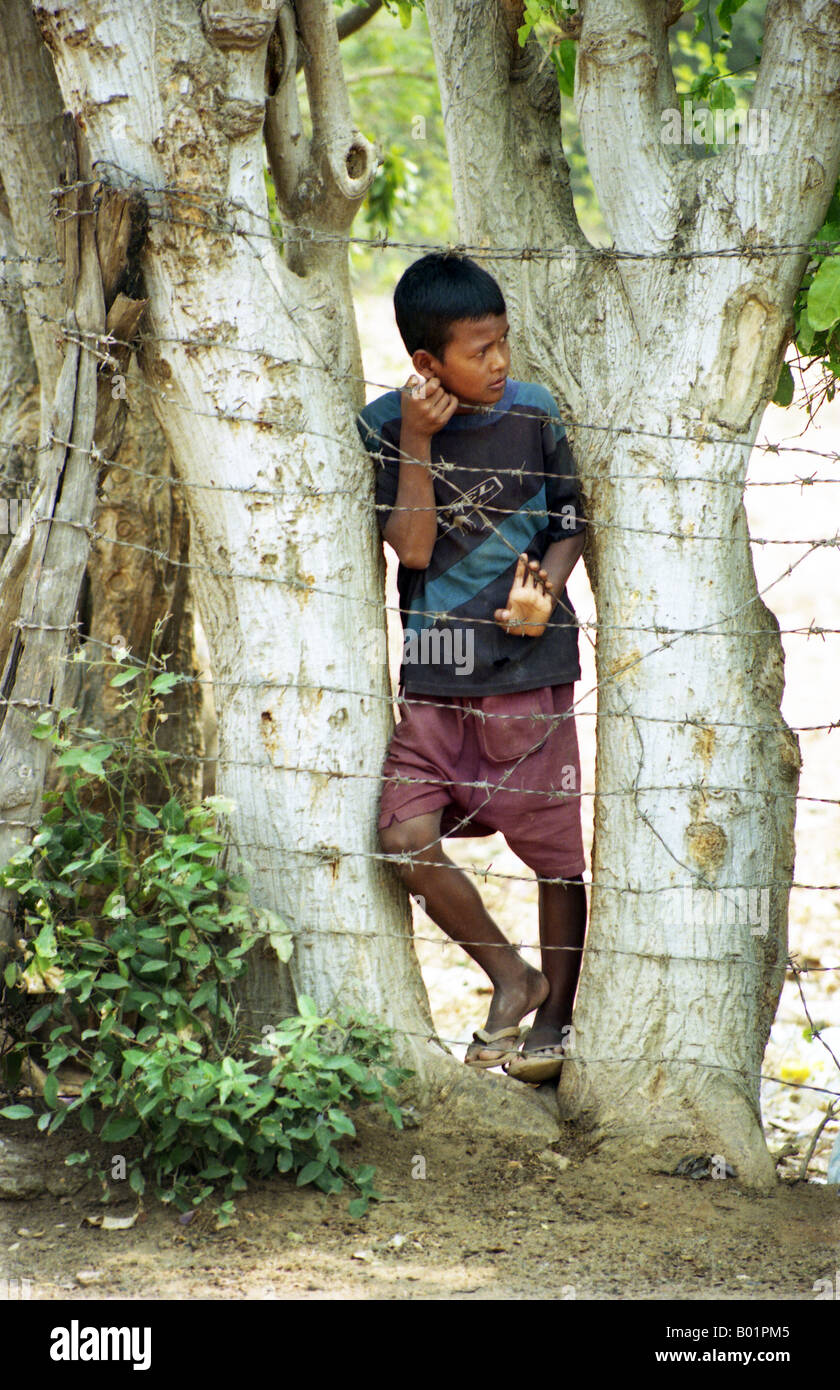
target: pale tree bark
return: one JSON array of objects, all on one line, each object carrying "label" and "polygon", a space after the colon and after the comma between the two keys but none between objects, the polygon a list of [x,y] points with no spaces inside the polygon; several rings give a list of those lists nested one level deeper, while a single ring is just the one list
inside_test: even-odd
[{"label": "pale tree bark", "polygon": [[615,1155],[662,1167],[693,1151],[722,1155],[745,1183],[767,1187],[775,1178],[760,1124],[758,1074],[783,980],[799,744],[780,716],[784,660],[776,619],[757,593],[742,497],[748,455],[793,330],[791,309],[808,253],[677,258],[672,253],[807,242],[824,217],[840,168],[840,6],[820,0],[768,4],[762,63],[751,106],[768,114],[768,146],[738,142],[701,161],[662,139],[662,111],[678,107],[666,40],[677,9],[658,0],[583,0],[575,100],[593,183],[618,255],[591,255],[571,204],[556,83],[533,38],[522,54],[513,37],[523,6],[506,0],[428,0],[427,10],[440,78],[460,232],[465,244],[558,247],[557,257],[491,261],[508,298],[516,340],[515,374],[545,381],[564,405],[590,523],[585,558],[597,605],[598,737],[591,918],[575,1017],[575,1059],[563,1068],[559,1092],[561,1115],[587,1125]]},{"label": "pale tree bark", "polygon": [[[363,1008],[396,1027],[398,1056],[416,1068],[418,1096],[461,1095],[461,1113],[480,1123],[489,1087],[499,1097],[496,1121],[539,1133],[553,1132],[546,1112],[510,1080],[474,1076],[433,1040],[427,1000],[408,931],[407,899],[392,870],[381,862],[375,831],[380,769],[391,723],[385,670],[373,673],[363,658],[371,629],[384,628],[381,546],[371,523],[373,479],[353,421],[362,400],[360,358],[342,237],[375,171],[375,152],[352,123],[343,86],[334,8],[328,0],[302,0],[282,7],[271,62],[266,58],[277,9],[249,0],[175,0],[128,10],[114,0],[51,1],[36,10],[68,106],[83,114],[97,167],[119,187],[135,183],[147,200],[151,222],[142,258],[149,325],[140,364],[190,507],[193,575],[216,684],[220,747],[217,789],[232,799],[231,842],[246,859],[255,905],[279,911],[297,935],[291,973],[296,991],[313,996],[319,1008]],[[274,1023],[293,1001],[291,980],[267,948],[250,966],[247,1017],[251,1029]],[[263,132],[269,81],[268,136],[288,254],[282,259],[269,229],[263,174]],[[313,127],[311,141],[301,133],[293,84],[300,40]]]},{"label": "pale tree bark", "polygon": [[[151,633],[156,621],[171,612],[160,649],[171,652],[178,669],[194,676],[197,672],[188,567],[188,526],[182,499],[159,480],[171,476],[171,464],[162,432],[134,376],[135,389],[114,385],[110,396],[102,390],[94,440],[104,460],[117,454],[135,472],[101,469],[92,527],[95,533],[80,603],[80,638],[72,649],[85,657],[66,668],[64,699],[79,709],[81,722],[114,739],[127,735],[131,713],[117,708],[125,693],[111,690],[105,661],[117,636],[141,663],[149,658]],[[44,44],[27,0],[8,0],[3,10],[3,41],[0,47],[0,167],[8,196],[8,233],[25,252],[6,266],[6,279],[17,269],[16,311],[26,306],[16,330],[14,362],[11,339],[6,345],[6,398],[36,365],[41,398],[40,425],[43,457],[49,442],[46,435],[63,354],[64,283],[52,207],[53,193],[61,179],[63,103],[49,52]],[[202,690],[190,684],[177,687],[164,700],[167,721],[160,727],[159,744],[185,756],[171,765],[177,791],[192,801],[202,795]],[[0,450],[3,483],[0,495],[18,498],[31,491],[37,478],[37,457],[31,449],[17,461],[15,451]],[[108,310],[120,294],[142,296],[142,285],[128,283],[130,257],[114,259],[114,282],[104,286]],[[116,344],[108,365],[108,347],[99,347],[100,358],[118,384],[129,353]],[[119,323],[115,309],[108,325],[117,338],[135,321]],[[0,651],[5,664],[12,631],[0,632]],[[148,799],[160,798],[162,789],[156,779],[144,790]],[[18,426],[32,434],[32,402]],[[47,786],[59,785],[55,769],[48,770]],[[1,442],[8,439],[12,421],[0,433]],[[139,235],[139,230],[126,226],[126,235]],[[12,513],[19,522],[21,506]]]},{"label": "pale tree bark", "polygon": [[65,308],[62,269],[56,255],[56,238],[50,206],[51,191],[58,185],[62,162],[62,103],[49,55],[38,34],[30,6],[23,0],[8,0],[3,9],[0,55],[0,167],[16,241],[25,257],[20,266],[20,279],[26,310],[31,347],[38,369],[41,392],[42,443],[63,358],[59,325]]},{"label": "pale tree bark", "polygon": [[5,190],[0,185],[0,500],[0,561],[4,556],[26,510],[37,457],[39,414],[39,391],[38,372],[29,335],[20,282],[21,256],[8,212]]},{"label": "pale tree bark", "polygon": [[[38,820],[47,761],[47,746],[31,737],[31,719],[52,702],[63,684],[63,660],[87,561],[87,534],[95,502],[96,468],[91,455],[99,392],[95,357],[80,350],[81,335],[102,333],[105,327],[105,305],[98,257],[90,186],[75,186],[64,203],[64,255],[68,305],[65,321],[70,342],[60,371],[48,427],[52,439],[43,459],[30,513],[12,541],[0,572],[0,630],[10,635],[0,681],[3,714],[0,741],[0,864],[31,833]],[[66,142],[68,167],[66,183],[75,185],[78,175],[90,181],[82,136],[71,125]],[[0,948],[8,947],[13,937],[13,903],[9,890],[0,890]]]}]

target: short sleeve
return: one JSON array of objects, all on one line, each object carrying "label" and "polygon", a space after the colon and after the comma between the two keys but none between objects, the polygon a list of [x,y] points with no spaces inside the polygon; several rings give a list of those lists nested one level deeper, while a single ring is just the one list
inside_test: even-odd
[{"label": "short sleeve", "polygon": [[547,485],[547,507],[549,514],[548,541],[552,543],[582,533],[585,528],[585,518],[579,490],[576,465],[559,410],[553,398],[547,394],[548,417],[542,428],[544,469]]},{"label": "short sleeve", "polygon": [[396,424],[396,433],[393,419],[382,419],[382,412],[374,409],[380,402],[375,402],[357,416],[356,421],[362,442],[372,458],[375,466],[375,510],[380,533],[384,532],[396,499],[399,480],[399,419]]}]

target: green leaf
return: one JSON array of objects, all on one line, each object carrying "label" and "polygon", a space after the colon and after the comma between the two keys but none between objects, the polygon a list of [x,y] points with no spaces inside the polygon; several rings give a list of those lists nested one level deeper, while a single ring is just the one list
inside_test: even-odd
[{"label": "green leaf", "polygon": [[351,1216],[357,1218],[365,1215],[369,1204],[369,1199],[366,1195],[352,1199],[348,1206],[348,1211]]},{"label": "green leaf", "polygon": [[52,1072],[46,1076],[43,1092],[44,1101],[51,1110],[55,1109],[58,1099],[58,1079],[55,1073]]},{"label": "green leaf", "polygon": [[142,804],[138,804],[135,809],[135,818],[138,824],[145,829],[160,829],[160,823],[158,819],[150,809]]},{"label": "green leaf", "polygon": [[391,1118],[396,1128],[402,1130],[404,1126],[403,1121],[402,1110],[393,1100],[390,1096],[384,1095],[382,1099],[384,1107]]},{"label": "green leaf", "polygon": [[102,988],[108,990],[123,989],[129,987],[129,981],[117,974],[108,972],[100,976],[97,981],[97,985]]},{"label": "green leaf", "polygon": [[327,1113],[335,1131],[340,1134],[354,1136],[356,1132],[355,1127],[349,1117],[339,1110],[331,1107]]},{"label": "green leaf", "polygon": [[129,1176],[129,1185],[135,1193],[142,1196],[145,1190],[145,1180],[140,1169],[135,1167],[132,1170]]},{"label": "green leaf", "polygon": [[35,1032],[47,1018],[51,1015],[53,1008],[53,1004],[49,1003],[41,1007],[31,1016],[26,1025],[26,1031]]},{"label": "green leaf", "polygon": [[124,669],[119,672],[111,679],[109,683],[111,687],[118,688],[125,685],[136,676],[142,674],[144,668],[136,666],[132,666]]},{"label": "green leaf", "polygon": [[296,1182],[296,1186],[302,1186],[312,1181],[324,1171],[326,1165],[320,1161],[309,1161],[298,1174]]},{"label": "green leaf", "polygon": [[172,830],[180,831],[184,829],[185,819],[183,809],[177,799],[173,797],[163,806],[160,813],[161,819],[166,828]]},{"label": "green leaf", "polygon": [[773,398],[773,403],[786,407],[791,404],[794,394],[794,379],[789,365],[785,360],[782,364],[779,378]]},{"label": "green leaf", "polygon": [[15,1120],[31,1118],[35,1112],[28,1106],[21,1104],[16,1104],[2,1108],[0,1111],[0,1116],[10,1119]]},{"label": "green leaf", "polygon": [[123,1053],[123,1074],[126,1076],[138,1067],[144,1066],[147,1060],[147,1054],[139,1048],[127,1048]]},{"label": "green leaf", "polygon": [[806,304],[799,316],[798,327],[796,335],[796,346],[801,353],[806,356],[810,354],[816,335],[814,328],[809,319]]},{"label": "green leaf", "polygon": [[577,45],[573,39],[564,40],[549,52],[557,74],[558,84],[562,93],[571,99],[574,99],[574,81]]},{"label": "green leaf", "polygon": [[241,1136],[225,1117],[214,1116],[212,1120],[213,1127],[224,1137],[238,1145],[243,1145],[243,1140]]},{"label": "green leaf", "polygon": [[168,693],[177,685],[187,678],[183,674],[176,673],[164,672],[155,677],[149,686],[152,693],[159,694],[163,694]]},{"label": "green leaf", "polygon": [[728,33],[731,28],[732,20],[733,15],[746,3],[746,0],[723,0],[716,9],[716,13],[721,29],[724,33]]},{"label": "green leaf", "polygon": [[828,330],[840,321],[840,256],[835,256],[825,260],[820,266],[809,288],[807,299],[807,312],[809,321],[816,331]]},{"label": "green leaf", "polygon": [[136,1116],[110,1116],[104,1125],[100,1136],[103,1140],[118,1142],[130,1137],[135,1134],[140,1126],[140,1119]]},{"label": "green leaf", "polygon": [[294,937],[290,934],[286,935],[277,933],[272,933],[269,937],[269,941],[279,959],[283,963],[288,963],[293,953],[294,947]]},{"label": "green leaf", "polygon": [[228,1165],[218,1160],[214,1160],[199,1171],[198,1176],[210,1180],[218,1179],[226,1176],[230,1170]]}]

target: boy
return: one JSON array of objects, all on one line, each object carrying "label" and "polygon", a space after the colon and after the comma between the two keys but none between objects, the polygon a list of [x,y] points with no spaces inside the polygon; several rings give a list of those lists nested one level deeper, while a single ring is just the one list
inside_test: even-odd
[{"label": "boy", "polygon": [[[523,1081],[538,1083],[560,1073],[587,923],[579,805],[579,758],[572,706],[575,680],[579,678],[577,626],[564,585],[583,549],[584,529],[573,460],[555,402],[545,387],[511,380],[506,305],[495,279],[466,256],[428,254],[409,266],[395,289],[396,320],[415,372],[402,392],[391,391],[365,406],[357,421],[364,444],[378,459],[376,499],[380,531],[399,557],[398,585],[404,628],[401,717],[387,754],[378,826],[384,852],[412,856],[397,867],[411,894],[423,896],[429,916],[485,970],[495,988],[486,1024],[475,1033],[464,1061],[482,1068],[500,1065]],[[538,877],[541,971],[525,963],[489,916],[472,881],[442,851],[446,834],[487,835],[497,830]],[[520,1052],[521,1020],[535,1009],[537,1014]]]}]

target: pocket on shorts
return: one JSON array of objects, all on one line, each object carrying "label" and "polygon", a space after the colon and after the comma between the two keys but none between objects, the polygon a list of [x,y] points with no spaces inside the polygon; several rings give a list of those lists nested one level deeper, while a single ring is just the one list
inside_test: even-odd
[{"label": "pocket on shorts", "polygon": [[490,762],[507,762],[516,760],[542,747],[551,732],[551,718],[554,713],[552,687],[546,686],[538,689],[484,697],[480,706],[487,718],[475,718],[476,733],[482,756]]}]

